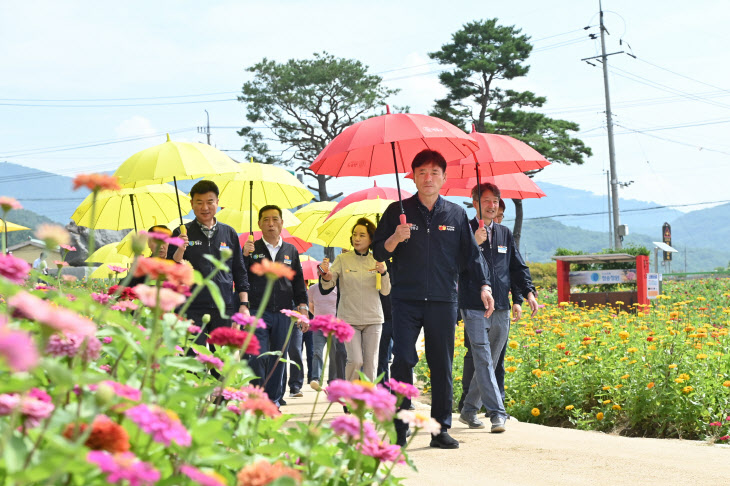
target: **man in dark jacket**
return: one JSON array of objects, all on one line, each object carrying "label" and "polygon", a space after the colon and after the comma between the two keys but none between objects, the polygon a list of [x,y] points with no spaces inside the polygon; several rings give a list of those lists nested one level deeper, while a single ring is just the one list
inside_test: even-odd
[{"label": "man in dark jacket", "polygon": [[[412,167],[417,194],[402,203],[408,223],[399,224],[400,208],[396,202],[387,208],[375,233],[373,248],[376,260],[384,261],[392,257],[392,284],[391,297],[393,325],[394,357],[391,369],[391,378],[413,384],[412,368],[418,363],[416,345],[421,329],[424,329],[426,358],[431,371],[432,391],[431,416],[441,424],[441,433],[432,437],[430,446],[450,449],[459,448],[459,443],[449,435],[453,394],[452,366],[457,305],[457,281],[460,271],[467,270],[475,284],[487,315],[491,314],[493,303],[489,282],[489,271],[476,243],[464,209],[440,197],[438,192],[446,179],[446,162],[439,152],[424,150],[414,157]],[[396,419],[397,444],[405,445],[408,425]],[[400,408],[409,408],[411,400],[403,400]]]},{"label": "man in dark jacket", "polygon": [[[495,302],[495,312],[486,319],[480,311],[479,298],[471,288],[471,275],[465,272],[459,278],[459,306],[471,348],[474,365],[474,373],[461,411],[460,420],[471,428],[484,428],[484,424],[475,416],[483,404],[487,407],[492,432],[504,432],[507,416],[495,374],[495,362],[506,344],[509,331],[509,292],[511,288],[516,296],[525,296],[534,314],[538,311],[529,271],[514,243],[513,236],[509,229],[493,222],[499,209],[500,190],[492,183],[485,183],[472,190],[473,203],[485,222],[481,228],[476,218],[469,222],[491,271],[491,285]],[[478,189],[481,189],[481,202],[478,197]],[[521,310],[514,310],[517,317]]]},{"label": "man in dark jacket", "polygon": [[[254,242],[249,240],[244,246],[243,253],[247,267],[266,259],[290,266],[295,272],[294,280],[281,277],[276,281],[263,316],[267,329],[256,329],[256,335],[260,344],[260,352],[281,351],[284,359],[288,353],[291,360],[301,363],[302,332],[306,332],[308,325],[301,321],[292,330],[291,336],[288,336],[291,319],[279,311],[286,309],[291,310],[296,306],[297,311],[304,316],[308,315],[308,298],[298,251],[292,244],[283,241],[281,234],[283,226],[282,211],[278,206],[270,205],[260,208],[258,224],[262,232],[262,238]],[[275,356],[249,357],[250,366],[259,378],[251,383],[262,385],[271,400],[278,405],[283,405],[285,366],[276,355]],[[252,308],[258,311],[269,277],[250,274],[250,297]],[[303,382],[302,369],[290,384],[292,396],[301,396],[300,392]]]},{"label": "man in dark jacket", "polygon": [[[231,327],[230,315],[237,312],[249,315],[248,298],[249,284],[247,270],[244,264],[241,248],[236,231],[228,225],[217,222],[215,216],[218,206],[219,191],[216,184],[208,180],[200,180],[190,190],[192,208],[195,215],[195,220],[184,225],[185,232],[178,228],[173,232],[173,236],[180,237],[185,243],[179,247],[171,245],[168,249],[168,258],[180,263],[184,259],[205,277],[214,271],[214,265],[204,257],[209,254],[219,260],[223,254],[229,255],[225,262],[230,272],[219,272],[213,277],[213,281],[218,288],[225,304],[225,317],[221,315],[208,289],[204,287],[187,310],[187,317],[193,320],[195,324],[202,327],[203,316],[208,314],[211,320],[205,327],[205,333],[198,338],[197,344],[204,344],[210,332],[219,327]],[[233,293],[234,288],[238,295],[238,300]]]}]

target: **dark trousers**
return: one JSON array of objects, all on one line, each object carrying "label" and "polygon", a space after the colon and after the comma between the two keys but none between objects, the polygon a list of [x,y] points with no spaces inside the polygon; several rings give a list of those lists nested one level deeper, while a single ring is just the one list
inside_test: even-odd
[{"label": "dark trousers", "polygon": [[302,339],[306,354],[307,370],[307,383],[310,383],[312,380],[312,372],[313,352],[313,348],[312,331],[308,331],[304,333]]},{"label": "dark trousers", "polygon": [[337,379],[346,379],[346,373],[347,351],[344,343],[339,341],[334,335],[331,340],[331,346],[329,350],[328,377],[328,383]]},{"label": "dark trousers", "polygon": [[379,352],[377,372],[377,376],[383,375],[381,382],[385,382],[390,379],[389,367],[389,363],[392,350],[392,339],[393,329],[392,320],[386,320],[383,324],[379,347]]},{"label": "dark trousers", "polygon": [[[302,355],[303,339],[303,334],[300,328],[295,325],[292,331],[288,348],[287,359],[292,362],[289,364],[288,377],[288,384],[290,391],[298,391],[302,389],[304,376]],[[287,369],[285,365],[282,380],[282,387],[286,391],[287,379]]]},{"label": "dark trousers", "polygon": [[[262,386],[270,399],[278,405],[284,394],[283,377],[285,370],[285,365],[280,360],[279,356],[268,356],[259,357],[249,356],[249,364],[257,378],[250,383]],[[289,350],[285,346],[286,339],[291,321],[289,317],[279,312],[273,312],[265,311],[263,317],[267,325],[267,329],[256,329],[255,334],[260,344],[260,353],[271,351],[281,351],[284,358]]]},{"label": "dark trousers", "polygon": [[[413,367],[419,362],[416,346],[421,329],[424,331],[426,359],[431,372],[432,398],[431,417],[440,423],[443,431],[451,427],[453,392],[452,366],[453,362],[455,325],[457,314],[457,304],[453,302],[411,301],[392,298],[393,334],[394,345],[393,350],[394,357],[391,369],[392,378],[409,384],[413,383]],[[396,430],[401,431],[407,430],[408,426],[396,418],[395,422]],[[404,399],[399,408],[408,410],[411,400]]]}]

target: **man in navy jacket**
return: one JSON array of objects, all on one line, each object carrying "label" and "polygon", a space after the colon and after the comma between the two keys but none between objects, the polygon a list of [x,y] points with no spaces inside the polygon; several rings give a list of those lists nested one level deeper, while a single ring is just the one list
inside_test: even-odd
[{"label": "man in navy jacket", "polygon": [[[402,202],[407,221],[404,225],[399,223],[400,207],[396,202],[387,208],[375,233],[373,245],[375,258],[380,262],[392,257],[392,286],[391,295],[393,326],[394,356],[390,372],[393,379],[413,384],[412,368],[418,363],[416,345],[421,329],[424,329],[426,358],[431,371],[432,393],[431,416],[441,424],[441,433],[432,437],[430,446],[448,449],[459,448],[459,443],[449,435],[453,395],[452,364],[454,349],[454,338],[458,296],[456,286],[459,273],[465,269],[471,275],[487,315],[491,314],[494,305],[489,284],[489,271],[476,243],[463,208],[440,197],[438,192],[446,179],[446,162],[440,153],[424,149],[414,159],[411,164],[418,193]],[[408,425],[396,419],[397,444],[405,445]],[[404,400],[401,409],[410,407],[410,400]]]},{"label": "man in navy jacket", "polygon": [[[260,352],[281,351],[284,359],[288,358],[298,363],[302,363],[302,331],[306,332],[308,325],[301,323],[294,327],[289,335],[291,319],[279,311],[296,307],[300,314],[308,316],[308,298],[298,251],[295,246],[282,240],[281,233],[283,227],[282,212],[278,206],[270,205],[260,208],[258,224],[262,232],[262,238],[254,242],[249,240],[245,243],[243,251],[245,263],[249,269],[253,264],[266,259],[290,266],[296,272],[293,281],[283,277],[276,281],[262,318],[268,328],[255,330],[260,344]],[[270,399],[278,405],[286,404],[283,399],[285,387],[285,365],[278,356],[249,357],[249,364],[258,378],[253,384],[262,385]],[[250,297],[252,308],[258,311],[267,283],[268,277],[250,273]],[[300,392],[303,382],[303,372],[299,368],[295,377],[294,373],[289,383],[293,396],[301,396]]]},{"label": "man in navy jacket", "polygon": [[[206,259],[204,255],[211,255],[219,260],[224,252],[230,255],[224,263],[229,267],[230,272],[219,272],[214,276],[213,281],[219,289],[226,306],[226,314],[229,316],[236,312],[248,315],[248,294],[249,286],[247,270],[244,266],[242,254],[238,236],[233,228],[216,220],[215,215],[217,210],[219,190],[216,184],[208,180],[201,180],[192,187],[190,191],[192,209],[195,215],[195,221],[185,224],[186,232],[182,235],[179,227],[172,234],[183,239],[184,245],[179,247],[170,245],[168,249],[168,258],[180,263],[184,258],[205,277],[215,269],[213,263]],[[189,307],[187,317],[193,320],[195,324],[202,327],[203,316],[208,314],[211,319],[198,339],[197,344],[205,344],[206,334],[219,327],[230,327],[231,323],[230,318],[221,315],[208,289],[204,288]],[[233,295],[234,288],[238,295],[238,299]]]},{"label": "man in navy jacket", "polygon": [[[499,208],[500,194],[498,187],[488,182],[473,189],[472,194],[474,206],[484,219],[484,226],[480,228],[476,218],[469,222],[491,271],[491,285],[495,302],[495,312],[486,319],[480,311],[479,299],[471,287],[471,275],[465,272],[460,276],[459,291],[459,306],[469,341],[474,365],[474,373],[461,412],[460,421],[472,428],[484,428],[484,424],[475,416],[483,403],[487,409],[492,432],[504,432],[507,415],[495,373],[496,361],[506,344],[509,331],[509,293],[512,288],[513,297],[526,297],[534,316],[537,311],[536,292],[531,280],[529,269],[516,248],[512,234],[509,229],[494,222]],[[521,312],[519,304],[515,303],[517,319]],[[481,202],[478,196],[481,189]]]}]

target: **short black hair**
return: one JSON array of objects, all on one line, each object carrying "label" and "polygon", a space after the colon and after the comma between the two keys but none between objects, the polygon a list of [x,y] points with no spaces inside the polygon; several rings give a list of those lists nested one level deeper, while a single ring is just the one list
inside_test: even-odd
[{"label": "short black hair", "polygon": [[[172,234],[172,232],[167,226],[161,225],[154,225],[148,229],[148,232],[151,233],[155,232],[168,234],[168,236]],[[163,231],[157,231],[157,229],[161,229]]]},{"label": "short black hair", "polygon": [[447,165],[446,161],[442,154],[436,151],[427,149],[418,153],[414,158],[412,162],[411,167],[412,173],[419,167],[425,165],[429,163],[433,163],[439,166],[445,174]]},{"label": "short black hair", "polygon": [[506,206],[503,199],[500,198],[499,203],[499,207],[504,213],[506,210]]},{"label": "short black hair", "polygon": [[263,213],[270,210],[277,210],[281,219],[283,219],[283,215],[282,211],[280,207],[276,205],[267,205],[259,209],[258,217],[258,221],[261,221]]},{"label": "short black hair", "polygon": [[219,195],[219,189],[217,185],[213,181],[207,180],[201,180],[196,183],[190,190],[189,194],[192,200],[195,194],[204,194],[210,192],[214,192],[217,198]]},{"label": "short black hair", "polygon": [[501,198],[501,193],[498,187],[494,184],[487,182],[479,185],[475,185],[471,192],[472,200],[477,200],[480,192],[483,194],[484,192],[489,191],[498,198]]}]

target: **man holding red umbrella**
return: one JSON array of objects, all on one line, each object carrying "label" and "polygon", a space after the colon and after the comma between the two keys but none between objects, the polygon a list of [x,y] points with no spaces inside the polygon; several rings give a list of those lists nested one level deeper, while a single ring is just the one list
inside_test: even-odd
[{"label": "man holding red umbrella", "polygon": [[[439,190],[445,181],[446,161],[438,151],[424,150],[416,155],[411,164],[418,193],[403,201],[402,209],[410,223],[400,224],[401,208],[395,202],[386,210],[375,233],[373,245],[375,258],[381,262],[392,257],[392,300],[394,356],[391,372],[392,378],[407,383],[413,383],[412,369],[418,362],[416,344],[422,328],[424,332],[426,356],[431,372],[432,388],[432,403],[431,416],[441,424],[441,433],[432,436],[431,447],[454,449],[459,447],[459,443],[449,435],[453,395],[452,366],[457,305],[457,279],[461,271],[468,271],[473,282],[480,287],[479,296],[486,310],[485,316],[491,315],[494,305],[489,282],[489,270],[480,252],[463,208],[440,197]],[[408,425],[396,419],[397,444],[405,446]],[[410,400],[405,399],[401,405],[401,409],[410,407]]]}]

